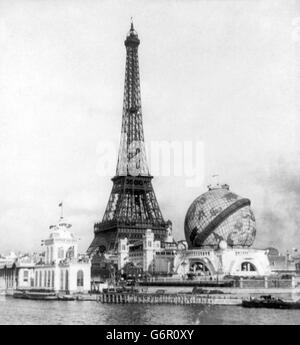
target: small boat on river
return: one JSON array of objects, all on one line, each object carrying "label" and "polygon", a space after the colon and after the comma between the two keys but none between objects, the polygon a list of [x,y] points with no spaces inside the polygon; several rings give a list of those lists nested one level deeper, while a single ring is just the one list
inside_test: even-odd
[{"label": "small boat on river", "polygon": [[13,293],[13,297],[16,298],[26,299],[37,300],[58,300],[58,297],[56,293],[54,292],[37,291],[31,290],[33,291],[27,290],[17,290]]},{"label": "small boat on river", "polygon": [[79,299],[75,296],[71,295],[58,295],[57,298],[58,296],[58,300],[65,301],[73,301]]},{"label": "small boat on river", "polygon": [[242,302],[242,306],[248,308],[261,308],[282,309],[300,309],[300,300],[296,301],[297,302],[289,301],[285,301],[281,299],[273,297],[274,296],[268,295],[264,295],[259,298],[250,298],[250,300],[243,300]]}]

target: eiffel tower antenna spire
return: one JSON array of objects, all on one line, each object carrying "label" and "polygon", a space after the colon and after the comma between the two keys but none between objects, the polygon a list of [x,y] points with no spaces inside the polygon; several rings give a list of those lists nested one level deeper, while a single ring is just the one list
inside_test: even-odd
[{"label": "eiffel tower antenna spire", "polygon": [[95,237],[87,252],[91,254],[99,249],[101,251],[115,251],[118,243],[118,239],[126,237],[130,243],[141,240],[147,228],[152,230],[156,240],[164,240],[167,233],[167,225],[162,216],[153,188],[151,181],[153,177],[150,174],[147,162],[145,148],[142,115],[138,51],[140,40],[137,33],[134,28],[132,18],[131,19],[131,26],[124,42],[126,49],[125,84],[124,89],[122,123],[119,153],[115,177],[112,178],[113,186],[105,212],[102,221],[95,224],[94,229]]}]

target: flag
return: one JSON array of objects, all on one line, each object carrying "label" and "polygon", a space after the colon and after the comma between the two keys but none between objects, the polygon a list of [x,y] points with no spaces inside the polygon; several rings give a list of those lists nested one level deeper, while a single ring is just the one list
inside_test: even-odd
[{"label": "flag", "polygon": [[61,201],[58,206],[61,207],[63,206],[63,203]]}]

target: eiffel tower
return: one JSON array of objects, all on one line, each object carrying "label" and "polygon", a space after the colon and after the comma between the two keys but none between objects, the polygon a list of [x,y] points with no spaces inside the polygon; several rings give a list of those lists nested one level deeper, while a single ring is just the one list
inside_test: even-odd
[{"label": "eiffel tower", "polygon": [[88,250],[88,255],[97,252],[116,251],[118,242],[118,239],[127,237],[129,244],[142,239],[146,229],[152,229],[155,239],[163,241],[166,236],[167,230],[167,224],[164,220],[155,195],[151,181],[153,177],[150,174],[146,158],[142,118],[138,54],[138,48],[140,41],[131,21],[131,27],[125,41],[126,53],[126,64],[122,122],[121,136],[116,175],[112,178],[113,184],[112,190],[110,196],[102,221],[94,225],[94,232],[95,236]]}]

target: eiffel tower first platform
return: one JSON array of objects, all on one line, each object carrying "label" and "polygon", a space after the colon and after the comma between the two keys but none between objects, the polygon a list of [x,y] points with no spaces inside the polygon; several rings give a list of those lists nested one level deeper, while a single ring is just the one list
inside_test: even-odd
[{"label": "eiffel tower first platform", "polygon": [[142,118],[138,55],[138,48],[140,41],[132,23],[131,27],[125,41],[126,53],[126,65],[122,123],[121,136],[116,175],[112,178],[113,184],[112,190],[110,196],[102,221],[94,225],[94,232],[95,236],[88,250],[88,254],[92,254],[97,252],[114,251],[117,249],[118,239],[127,237],[130,243],[140,240],[144,234],[146,229],[152,229],[156,240],[164,241],[167,231],[167,224],[164,220],[155,195],[151,181],[153,177],[150,174],[146,159]]}]

